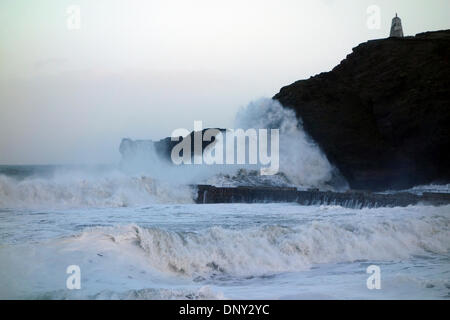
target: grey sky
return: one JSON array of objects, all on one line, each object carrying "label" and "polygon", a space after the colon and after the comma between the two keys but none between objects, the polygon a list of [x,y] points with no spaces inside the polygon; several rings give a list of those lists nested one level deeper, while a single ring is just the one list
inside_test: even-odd
[{"label": "grey sky", "polygon": [[[167,136],[177,127],[192,129],[193,120],[202,120],[205,126],[230,126],[238,108],[259,97],[272,97],[283,85],[329,70],[340,62],[360,42],[388,36],[392,17],[397,12],[402,19],[405,35],[413,35],[420,32],[450,28],[450,0],[415,1],[285,0],[272,1],[256,0],[166,0],[162,1],[126,0],[93,0],[49,1],[2,0],[0,4],[0,131],[0,164],[79,163],[114,163],[119,159],[118,146],[122,137],[158,139]],[[81,10],[81,29],[68,31],[66,8],[77,4]],[[380,29],[368,29],[368,5],[377,5],[381,11]]]}]

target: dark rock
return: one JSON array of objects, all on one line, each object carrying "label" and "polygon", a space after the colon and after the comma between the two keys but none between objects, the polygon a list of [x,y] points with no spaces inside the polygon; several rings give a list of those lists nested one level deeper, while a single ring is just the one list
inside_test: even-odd
[{"label": "dark rock", "polygon": [[197,185],[197,192],[196,203],[262,203],[285,202],[296,202],[302,205],[338,205],[346,207],[356,208],[369,207],[389,207],[414,205],[420,203],[435,205],[446,205],[450,204],[450,194],[438,193],[424,193],[420,195],[404,192],[386,194],[355,191],[342,192],[322,191],[311,189],[304,191],[300,191],[295,188],[265,187],[217,187],[209,185]]},{"label": "dark rock", "polygon": [[[127,138],[122,139],[119,150],[124,160],[129,157],[140,156],[146,153],[150,153],[154,150],[159,157],[160,158],[167,161],[167,162],[172,163],[171,158],[171,154],[173,147],[182,141],[185,137],[180,137],[178,141],[172,141],[171,137],[167,137],[158,141],[146,140],[134,140]],[[194,152],[194,136],[195,132],[193,130],[190,135],[191,147],[191,159],[193,162]],[[206,147],[215,141],[215,137],[211,137],[211,141],[202,141],[202,154]],[[218,129],[221,133],[225,132],[225,129]],[[207,129],[203,129],[201,133],[203,134]]]},{"label": "dark rock", "polygon": [[294,109],[298,117],[302,119],[305,130],[321,147],[329,159],[347,179],[351,188],[376,190],[408,188],[414,185],[450,180],[450,30],[418,34],[414,37],[392,38],[369,41],[354,48],[352,53],[330,72],[319,74],[307,80],[301,80],[283,88],[273,97],[283,105]]}]

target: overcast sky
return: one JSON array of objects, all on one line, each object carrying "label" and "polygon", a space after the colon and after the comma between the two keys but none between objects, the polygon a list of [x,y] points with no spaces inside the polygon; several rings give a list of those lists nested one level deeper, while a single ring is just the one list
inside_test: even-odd
[{"label": "overcast sky", "polygon": [[[170,135],[175,128],[183,127],[192,130],[194,120],[202,120],[207,127],[226,127],[232,125],[236,111],[250,101],[262,97],[272,97],[284,85],[329,70],[340,62],[359,43],[388,36],[392,17],[396,11],[402,20],[405,35],[413,35],[420,32],[450,28],[450,0],[363,1],[359,0],[157,0],[67,0],[0,0],[0,164],[116,163],[120,157],[118,149],[121,138],[144,139],[159,139]],[[380,28],[373,27],[374,10],[366,11],[371,4],[380,8]],[[80,8],[80,29],[76,28],[73,12],[66,12],[72,4]]]}]

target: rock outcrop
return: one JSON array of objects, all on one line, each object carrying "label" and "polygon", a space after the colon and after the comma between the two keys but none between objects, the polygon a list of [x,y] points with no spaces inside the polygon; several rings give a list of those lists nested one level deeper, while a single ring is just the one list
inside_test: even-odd
[{"label": "rock outcrop", "polygon": [[353,189],[367,189],[374,190],[407,188],[414,185],[450,180],[450,30],[418,34],[414,37],[392,38],[369,41],[358,46],[337,66],[331,71],[314,76],[307,80],[301,80],[283,88],[273,97],[284,106],[294,109],[298,117],[302,119],[304,128],[321,147],[329,159],[344,175]]},{"label": "rock outcrop", "polygon": [[389,207],[414,205],[421,203],[428,205],[446,205],[450,204],[450,194],[446,193],[435,193],[425,192],[421,195],[405,192],[387,194],[349,191],[345,192],[320,191],[317,189],[313,189],[302,191],[295,188],[263,187],[217,187],[209,185],[197,185],[197,192],[196,203],[262,203],[285,202],[296,202],[302,205],[338,205],[346,207],[357,208],[367,207],[371,208],[378,207]]},{"label": "rock outcrop", "polygon": [[[153,153],[162,160],[172,164],[171,156],[172,148],[187,137],[190,137],[191,149],[191,159],[193,162],[194,152],[194,131],[192,131],[189,136],[183,137],[179,137],[178,141],[172,141],[171,137],[167,137],[158,141],[146,140],[134,140],[127,138],[122,139],[119,149],[122,156],[122,160],[126,160],[135,157],[144,159],[153,154]],[[211,141],[201,141],[202,145],[201,150],[202,154],[206,147],[215,142],[215,137],[211,137]],[[216,128],[211,129],[216,129],[223,133],[226,129]],[[201,131],[202,136],[208,128]]]}]

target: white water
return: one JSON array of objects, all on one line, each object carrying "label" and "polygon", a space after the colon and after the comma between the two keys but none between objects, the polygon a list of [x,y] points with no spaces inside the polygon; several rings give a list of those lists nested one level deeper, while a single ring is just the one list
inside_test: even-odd
[{"label": "white water", "polygon": [[405,190],[403,191],[417,194],[423,194],[423,192],[427,192],[444,193],[450,193],[450,184],[443,184],[439,185],[435,184],[432,184],[428,185],[424,185],[416,186],[412,188]]},{"label": "white water", "polygon": [[[115,167],[100,170],[65,168],[54,169],[6,167],[0,168],[0,298],[101,299],[226,299],[354,298],[373,299],[450,298],[450,207],[412,206],[404,208],[350,209],[337,206],[302,206],[295,204],[229,204],[193,205],[195,190],[187,184],[204,183],[229,186],[244,185],[287,185],[299,187],[345,188],[345,183],[335,183],[337,173],[317,146],[306,135],[292,113],[271,100],[262,100],[249,105],[237,115],[236,126],[242,128],[280,128],[280,175],[259,177],[251,167],[194,166],[174,167],[161,161],[147,144],[122,163],[122,171]],[[66,267],[77,264],[81,269],[81,290],[67,290],[66,285]],[[373,264],[381,267],[382,290],[368,290],[366,268]]]},{"label": "white water", "polygon": [[14,176],[0,174],[0,207],[13,208],[61,208],[120,207],[133,206],[150,203],[192,203],[196,191],[186,185],[193,184],[210,184],[218,186],[254,185],[295,186],[300,188],[317,187],[324,189],[347,189],[345,181],[336,181],[337,170],[333,168],[319,148],[304,132],[293,111],[284,109],[278,102],[270,99],[261,99],[240,110],[236,117],[235,126],[242,129],[255,128],[280,128],[280,173],[273,176],[262,176],[258,174],[258,167],[247,165],[199,165],[174,166],[161,159],[156,153],[152,144],[143,143],[125,157],[120,165],[123,170],[112,168],[105,170],[72,170],[59,168],[46,177],[36,174],[20,179]]},{"label": "white water", "polygon": [[13,208],[78,208],[101,207],[123,207],[149,203],[179,203],[193,203],[194,189],[188,186],[181,185],[174,186],[173,184],[142,175],[136,175],[130,176],[116,170],[98,174],[79,172],[72,172],[56,173],[52,178],[34,177],[28,177],[22,180],[18,180],[4,175],[0,175],[0,207]]},{"label": "white water", "polygon": [[220,186],[255,185],[262,185],[312,187],[317,187],[330,189],[336,187],[343,189],[347,188],[345,181],[336,181],[337,171],[328,161],[326,157],[316,144],[307,136],[292,110],[284,109],[279,102],[271,99],[260,99],[241,109],[236,116],[233,129],[280,129],[279,154],[280,165],[279,174],[272,176],[262,176],[253,174],[259,171],[260,166],[247,164],[243,165],[196,165],[172,166],[158,156],[152,144],[145,141],[137,142],[134,147],[127,150],[121,164],[125,171],[132,174],[142,174],[176,184],[194,184],[205,183]]},{"label": "white water", "polygon": [[[0,297],[7,298],[178,298],[402,298],[448,298],[450,289],[450,207],[415,206],[404,208],[351,209],[334,206],[301,206],[294,204],[235,204],[197,205],[193,204],[167,205],[160,204],[131,208],[37,211],[21,210],[4,210],[0,213],[2,242],[0,249],[1,272],[0,277]],[[82,271],[82,290],[69,291],[65,287],[67,265],[78,264]],[[366,267],[372,264],[380,265],[382,272],[382,290],[366,289]]]},{"label": "white water", "polygon": [[251,103],[237,113],[235,124],[236,127],[245,129],[254,128],[280,129],[280,171],[286,175],[293,185],[299,186],[320,187],[332,179],[333,168],[315,142],[312,141],[303,130],[302,124],[297,121],[295,114],[293,110],[283,108],[278,101],[270,99],[262,99]]}]

